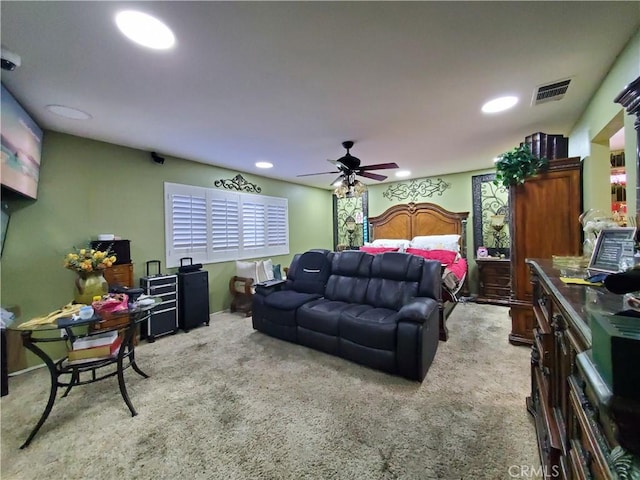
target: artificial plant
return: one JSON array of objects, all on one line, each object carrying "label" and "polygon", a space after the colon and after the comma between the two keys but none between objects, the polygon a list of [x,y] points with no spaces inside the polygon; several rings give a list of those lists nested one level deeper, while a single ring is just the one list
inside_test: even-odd
[{"label": "artificial plant", "polygon": [[496,177],[494,183],[506,187],[517,185],[524,183],[526,179],[544,170],[548,167],[548,159],[536,156],[532,153],[528,144],[523,144],[500,155],[496,165]]}]

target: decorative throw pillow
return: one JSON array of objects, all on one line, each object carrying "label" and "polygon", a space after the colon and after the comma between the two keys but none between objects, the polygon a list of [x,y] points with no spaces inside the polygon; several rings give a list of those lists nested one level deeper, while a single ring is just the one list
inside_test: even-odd
[{"label": "decorative throw pillow", "polygon": [[405,252],[406,248],[410,246],[410,241],[405,239],[375,239],[371,244],[371,246],[378,247],[391,247],[398,248],[400,252]]},{"label": "decorative throw pillow", "polygon": [[456,252],[460,252],[460,243],[459,245],[460,235],[456,234],[449,234],[445,235],[417,236],[412,239],[410,247],[426,250],[450,250]]},{"label": "decorative throw pillow", "polygon": [[271,258],[266,260],[262,260],[258,261],[258,267],[257,265],[258,275],[258,282],[264,282],[269,280],[273,280],[274,277],[273,272],[273,266]]},{"label": "decorative throw pillow", "polygon": [[254,283],[258,282],[257,262],[236,261],[236,276],[247,278],[252,278],[254,281]]},{"label": "decorative throw pillow", "polygon": [[282,280],[282,277],[281,264],[274,264],[273,267],[273,276],[275,280]]}]

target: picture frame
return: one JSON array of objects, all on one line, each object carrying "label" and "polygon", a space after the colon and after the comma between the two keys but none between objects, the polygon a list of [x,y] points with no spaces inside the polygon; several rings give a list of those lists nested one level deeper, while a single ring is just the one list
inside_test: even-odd
[{"label": "picture frame", "polygon": [[588,267],[589,271],[612,273],[616,273],[620,271],[620,262],[623,257],[633,258],[634,254],[634,240],[636,232],[636,227],[620,227],[616,228],[603,229],[598,235]]}]

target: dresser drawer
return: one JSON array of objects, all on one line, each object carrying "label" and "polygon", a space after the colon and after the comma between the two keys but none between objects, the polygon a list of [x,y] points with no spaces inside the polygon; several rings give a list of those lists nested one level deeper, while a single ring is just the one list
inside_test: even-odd
[{"label": "dresser drawer", "polygon": [[539,327],[533,328],[533,331],[535,344],[538,350],[541,366],[546,369],[552,368],[554,356],[553,355],[553,343],[554,341],[553,336],[550,331],[544,332]]},{"label": "dresser drawer", "polygon": [[133,266],[130,262],[129,264],[113,265],[112,267],[105,269],[104,276],[110,286],[113,285],[119,285],[129,287],[133,287]]},{"label": "dresser drawer", "polygon": [[597,423],[598,415],[597,410],[579,385],[575,377],[569,376],[569,391],[571,423],[572,427],[569,440],[572,470],[576,478],[612,479],[604,452],[609,450],[608,444]]}]

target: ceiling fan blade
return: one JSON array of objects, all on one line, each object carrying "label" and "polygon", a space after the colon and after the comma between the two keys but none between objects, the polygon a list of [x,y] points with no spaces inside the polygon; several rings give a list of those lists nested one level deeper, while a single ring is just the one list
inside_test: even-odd
[{"label": "ceiling fan blade", "polygon": [[357,172],[356,174],[363,177],[369,178],[380,181],[384,180],[388,177],[383,175],[362,171],[364,172]]},{"label": "ceiling fan blade", "polygon": [[344,178],[343,175],[340,175],[329,185],[333,186],[337,186],[335,184],[339,182],[342,182]]},{"label": "ceiling fan blade", "polygon": [[334,174],[339,173],[341,172],[333,171],[329,171],[331,172],[322,172],[306,174],[297,175],[297,177],[302,177],[318,175],[330,174]]},{"label": "ceiling fan blade", "polygon": [[399,166],[395,163],[392,162],[390,163],[377,164],[362,166],[357,169],[365,171],[369,170],[390,169],[399,168]]}]

